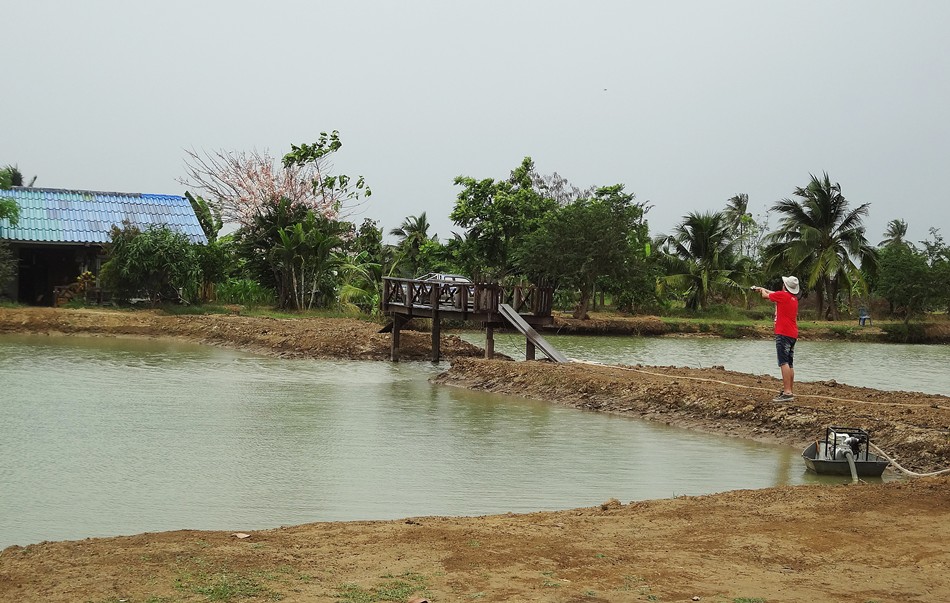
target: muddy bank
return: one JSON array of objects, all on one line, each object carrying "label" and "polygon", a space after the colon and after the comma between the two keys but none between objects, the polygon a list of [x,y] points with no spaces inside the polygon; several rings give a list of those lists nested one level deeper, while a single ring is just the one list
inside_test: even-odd
[{"label": "muddy bank", "polygon": [[632,503],[605,500],[602,506],[567,511],[478,517],[418,517],[399,521],[324,523],[246,532],[238,524],[229,532],[181,531],[14,547],[0,551],[0,601],[21,603],[262,601],[313,602],[407,601],[421,595],[433,603],[468,601],[565,603],[633,602],[637,601],[725,603],[762,601],[789,603],[844,602],[934,602],[950,600],[950,550],[950,478],[933,478],[880,485],[786,487]]},{"label": "muddy bank", "polygon": [[770,402],[782,385],[777,378],[727,371],[721,368],[699,369],[668,367],[616,367],[581,363],[557,364],[544,361],[522,362],[461,358],[435,380],[439,383],[548,401],[581,409],[620,414],[694,429],[803,447],[821,435],[829,424],[864,428],[872,434],[873,441],[903,466],[920,473],[950,467],[950,398],[911,392],[889,392],[843,385],[833,381],[796,384],[796,399],[792,403],[778,404]]},{"label": "muddy bank", "polygon": [[[219,314],[173,316],[150,310],[124,311],[96,309],[0,308],[0,333],[26,333],[56,335],[70,335],[127,336],[175,338],[205,344],[239,348],[257,353],[287,358],[312,358],[370,360],[388,360],[390,356],[390,335],[379,332],[381,325],[366,321],[342,318],[304,318],[282,319]],[[405,330],[401,334],[400,357],[405,360],[428,360],[431,356],[431,337],[429,333]],[[441,353],[445,359],[483,355],[483,349],[450,335],[442,338]]]}]

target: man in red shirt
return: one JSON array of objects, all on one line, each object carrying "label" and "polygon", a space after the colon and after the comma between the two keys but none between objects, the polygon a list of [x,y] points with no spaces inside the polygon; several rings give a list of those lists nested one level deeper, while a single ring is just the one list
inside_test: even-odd
[{"label": "man in red shirt", "polygon": [[783,384],[783,391],[774,398],[772,402],[788,402],[794,400],[793,388],[794,380],[794,370],[793,365],[794,349],[798,336],[797,318],[798,310],[798,296],[800,288],[798,279],[794,276],[782,276],[783,291],[772,291],[761,287],[753,286],[752,290],[759,291],[763,299],[768,299],[776,304],[775,317],[775,338],[778,361],[782,376]]}]

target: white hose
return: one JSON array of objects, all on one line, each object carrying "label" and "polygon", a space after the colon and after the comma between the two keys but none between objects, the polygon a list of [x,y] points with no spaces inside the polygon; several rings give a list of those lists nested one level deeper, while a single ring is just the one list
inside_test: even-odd
[{"label": "white hose", "polygon": [[852,479],[852,483],[858,483],[858,476],[857,472],[853,452],[849,449],[844,450],[844,454],[848,462],[849,467],[851,474]]},{"label": "white hose", "polygon": [[896,468],[904,474],[915,477],[924,477],[940,475],[946,473],[950,473],[950,468],[927,473],[918,473],[907,469],[903,467],[876,445],[872,443],[870,445],[878,454],[886,459]]}]

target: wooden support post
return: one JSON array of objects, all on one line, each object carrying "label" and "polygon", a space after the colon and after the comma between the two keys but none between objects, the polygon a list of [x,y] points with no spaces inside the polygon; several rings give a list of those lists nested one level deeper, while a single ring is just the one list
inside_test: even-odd
[{"label": "wooden support post", "polygon": [[486,328],[486,330],[485,359],[493,359],[494,355],[494,326],[488,325]]},{"label": "wooden support post", "polygon": [[391,362],[399,362],[400,333],[400,329],[402,325],[402,317],[397,314],[393,314],[393,321],[391,339]]},{"label": "wooden support post", "polygon": [[441,331],[439,307],[439,284],[434,282],[430,295],[430,301],[432,308],[432,315],[431,338],[432,342],[431,349],[431,361],[436,364],[440,359],[440,331]]},{"label": "wooden support post", "polygon": [[535,360],[536,356],[536,348],[535,344],[526,338],[526,360]]}]

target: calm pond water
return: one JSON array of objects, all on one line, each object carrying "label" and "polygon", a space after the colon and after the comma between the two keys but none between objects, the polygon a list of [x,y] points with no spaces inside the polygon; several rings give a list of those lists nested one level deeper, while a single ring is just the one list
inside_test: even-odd
[{"label": "calm pond water", "polygon": [[[447,366],[416,363],[296,361],[265,358],[226,349],[145,340],[0,335],[0,545],[179,529],[249,530],[318,521],[397,518],[427,515],[473,515],[593,506],[614,496],[622,502],[817,481],[805,472],[798,450],[708,435],[541,403],[432,385],[426,379]],[[635,361],[684,365],[682,357],[649,359],[640,350]]]}]

